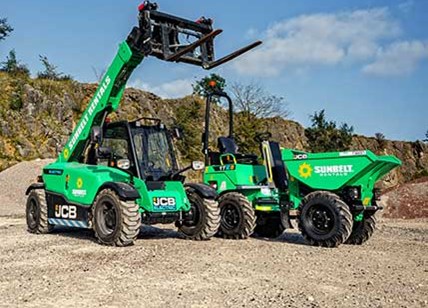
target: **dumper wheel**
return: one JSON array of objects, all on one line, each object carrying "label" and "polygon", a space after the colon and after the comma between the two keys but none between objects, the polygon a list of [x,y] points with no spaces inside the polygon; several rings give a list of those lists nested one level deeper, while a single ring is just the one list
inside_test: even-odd
[{"label": "dumper wheel", "polygon": [[255,229],[255,234],[258,236],[268,238],[276,238],[282,235],[286,229],[286,228],[281,218],[279,212],[274,215],[270,213],[265,213],[267,214],[262,214],[258,215],[257,220],[257,225]]},{"label": "dumper wheel", "polygon": [[188,198],[191,204],[189,219],[184,221],[179,230],[186,238],[194,240],[207,240],[216,234],[220,225],[220,211],[217,201],[203,198],[195,191],[191,188],[187,188],[186,191]]},{"label": "dumper wheel", "polygon": [[346,242],[346,244],[359,245],[360,245],[367,241],[373,234],[376,228],[376,218],[373,214],[369,216],[365,216],[363,220],[359,222],[354,221],[353,226],[352,232],[350,236]]},{"label": "dumper wheel", "polygon": [[127,202],[120,200],[116,193],[109,189],[104,189],[98,195],[93,206],[93,227],[97,238],[100,243],[106,245],[123,247],[133,245],[139,233],[141,224],[141,216],[139,212],[139,206],[133,201],[131,202]]},{"label": "dumper wheel", "polygon": [[219,202],[221,213],[221,222],[218,235],[227,239],[245,239],[253,234],[256,224],[256,215],[251,203],[249,201],[245,196],[239,193],[231,192],[233,193],[227,193],[220,197]]},{"label": "dumper wheel", "polygon": [[30,233],[44,234],[48,233],[52,231],[54,226],[48,223],[48,211],[45,193],[44,189],[38,189],[31,191],[27,199],[26,210],[26,216],[27,228]]},{"label": "dumper wheel", "polygon": [[303,200],[300,207],[300,215],[298,219],[299,228],[304,238],[312,245],[326,247],[336,247],[345,242],[349,237],[352,231],[352,227],[353,219],[348,207],[337,195],[329,192],[319,191],[308,194]]}]

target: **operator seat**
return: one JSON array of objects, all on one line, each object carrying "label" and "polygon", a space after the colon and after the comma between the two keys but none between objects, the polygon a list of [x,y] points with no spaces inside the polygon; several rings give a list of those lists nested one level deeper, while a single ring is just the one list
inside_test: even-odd
[{"label": "operator seat", "polygon": [[233,138],[229,137],[219,137],[218,140],[218,147],[221,153],[223,154],[228,153],[233,154],[237,154],[239,148],[235,142]]},{"label": "operator seat", "polygon": [[258,156],[254,154],[244,154],[238,153],[239,148],[236,143],[233,137],[219,137],[218,140],[218,147],[221,155],[222,154],[233,154],[235,157],[238,163],[247,164],[257,164],[258,162]]}]

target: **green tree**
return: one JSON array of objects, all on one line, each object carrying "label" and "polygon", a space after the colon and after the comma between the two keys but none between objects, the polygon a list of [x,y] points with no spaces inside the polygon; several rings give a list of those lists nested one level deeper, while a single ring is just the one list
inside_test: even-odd
[{"label": "green tree", "polygon": [[325,110],[322,110],[313,114],[310,118],[312,125],[305,130],[305,134],[308,139],[309,146],[311,151],[316,152],[341,151],[348,150],[352,142],[352,139],[354,128],[345,123],[338,126],[335,121],[327,120]]},{"label": "green tree", "polygon": [[14,29],[8,24],[7,19],[8,18],[0,18],[0,41],[4,40]]},{"label": "green tree", "polygon": [[26,65],[21,63],[17,60],[16,52],[14,49],[10,51],[8,56],[5,61],[0,64],[0,71],[5,72],[16,75],[20,74],[24,75],[29,76],[30,72],[27,66]]},{"label": "green tree", "polygon": [[[207,76],[196,82],[196,83],[192,85],[194,94],[197,94],[203,97],[205,97],[214,90],[224,91],[224,90],[226,86],[226,81],[224,78],[217,74],[212,74],[208,76]],[[215,82],[215,85],[213,86],[212,82]]]},{"label": "green tree", "polygon": [[428,129],[427,132],[426,131],[424,142],[428,142]]},{"label": "green tree", "polygon": [[45,56],[39,55],[40,62],[41,62],[44,68],[44,70],[40,72],[37,73],[37,77],[41,79],[56,80],[72,80],[72,77],[61,72],[58,72],[58,67],[51,63],[47,57]]},{"label": "green tree", "polygon": [[386,147],[386,138],[384,134],[379,132],[375,134],[375,137],[378,143],[380,148],[383,149]]},{"label": "green tree", "polygon": [[195,100],[191,100],[189,103],[185,102],[179,106],[176,110],[176,118],[174,122],[174,126],[181,128],[183,133],[183,139],[178,142],[177,145],[179,150],[183,155],[183,159],[187,161],[191,161],[201,159],[202,154],[201,149],[201,129],[200,124],[203,118],[202,113],[202,105]]}]

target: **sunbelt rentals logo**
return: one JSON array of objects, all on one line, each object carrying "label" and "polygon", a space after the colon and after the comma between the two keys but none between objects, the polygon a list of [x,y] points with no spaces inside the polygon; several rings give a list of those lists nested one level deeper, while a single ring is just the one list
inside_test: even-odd
[{"label": "sunbelt rentals logo", "polygon": [[330,176],[334,177],[343,176],[347,176],[350,174],[354,173],[353,165],[333,165],[329,166],[315,166],[314,168],[314,172],[319,175],[324,177],[328,177]]},{"label": "sunbelt rentals logo", "polygon": [[67,159],[69,158],[70,154],[80,137],[82,133],[100,102],[101,98],[102,98],[111,82],[110,76],[106,76],[105,80],[99,89],[95,97],[90,104],[87,110],[84,114],[70,140],[67,147],[64,149],[63,154],[64,158]]},{"label": "sunbelt rentals logo", "polygon": [[312,166],[305,162],[299,166],[298,172],[301,177],[306,179],[311,177],[313,174],[317,174],[323,177],[330,177],[347,176],[355,172],[353,165],[340,165],[318,166]]}]

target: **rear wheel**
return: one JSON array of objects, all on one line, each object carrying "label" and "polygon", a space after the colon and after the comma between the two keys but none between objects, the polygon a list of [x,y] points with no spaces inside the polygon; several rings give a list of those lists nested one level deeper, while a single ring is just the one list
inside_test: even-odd
[{"label": "rear wheel", "polygon": [[304,238],[312,245],[326,247],[336,247],[345,242],[350,236],[352,229],[352,216],[347,205],[336,195],[332,193],[321,191],[317,191],[306,196],[302,201],[300,208],[300,215],[298,219],[299,228]]},{"label": "rear wheel", "polygon": [[93,227],[97,238],[100,243],[113,246],[127,246],[132,245],[138,236],[141,224],[141,216],[138,210],[139,206],[134,202],[129,202],[121,201],[114,191],[106,189],[99,193],[94,203],[93,210]]},{"label": "rear wheel", "polygon": [[253,234],[256,224],[256,218],[254,209],[248,199],[243,194],[232,192],[234,193],[227,193],[220,197],[219,202],[221,213],[221,222],[219,232],[219,236],[228,239],[245,239]]},{"label": "rear wheel", "polygon": [[54,226],[49,224],[48,219],[48,212],[45,191],[41,189],[31,191],[27,199],[26,210],[26,216],[27,228],[30,233],[46,234],[53,230]]},{"label": "rear wheel", "polygon": [[186,191],[188,198],[191,204],[191,209],[189,215],[189,219],[184,221],[179,230],[186,238],[194,240],[208,240],[217,233],[220,223],[220,211],[217,201],[203,198],[197,194],[198,193],[189,187]]},{"label": "rear wheel", "polygon": [[354,221],[353,226],[352,232],[350,236],[346,242],[346,244],[359,245],[360,245],[366,242],[373,234],[376,228],[376,219],[374,215],[369,215],[371,216],[365,216],[363,220],[359,222]]}]

